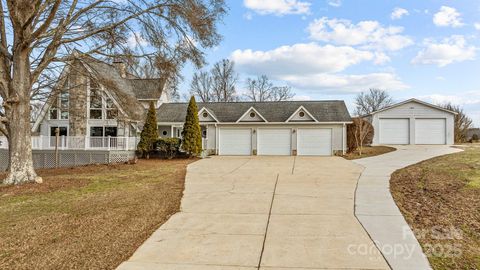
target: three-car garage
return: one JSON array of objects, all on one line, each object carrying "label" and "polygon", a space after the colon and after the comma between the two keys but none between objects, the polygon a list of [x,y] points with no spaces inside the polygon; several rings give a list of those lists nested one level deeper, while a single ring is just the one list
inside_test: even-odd
[{"label": "three-car garage", "polygon": [[219,129],[219,155],[237,155],[239,156],[256,154],[260,156],[289,156],[295,153],[302,156],[314,155],[317,156],[329,156],[333,154],[332,141],[332,128],[317,128],[305,127],[301,128],[283,127],[267,128],[269,127],[247,128],[233,128],[223,127]]}]

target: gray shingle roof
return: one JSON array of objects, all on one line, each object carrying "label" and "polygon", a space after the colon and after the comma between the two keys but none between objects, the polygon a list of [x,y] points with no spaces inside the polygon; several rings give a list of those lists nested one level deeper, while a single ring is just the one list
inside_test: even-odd
[{"label": "gray shingle roof", "polygon": [[161,79],[130,79],[129,81],[131,84],[135,95],[137,99],[142,100],[140,99],[146,100],[150,99],[151,100],[158,100],[162,93],[164,87],[165,81]]},{"label": "gray shingle roof", "polygon": [[142,121],[144,118],[144,112],[143,107],[138,100],[141,99],[150,99],[157,100],[161,95],[165,81],[158,79],[151,79],[129,78],[123,78],[115,67],[92,57],[83,55],[80,59],[84,64],[90,68],[92,72],[102,85],[111,91],[115,98],[120,104],[122,108],[132,120]]},{"label": "gray shingle roof", "polygon": [[[251,107],[255,108],[268,122],[285,122],[301,105],[316,118],[320,122],[350,122],[351,118],[344,101],[332,100],[327,101],[292,101],[270,102],[236,102],[226,103],[222,102],[202,103],[197,103],[198,111],[205,107],[210,111],[214,113],[215,117],[221,122],[235,122]],[[188,104],[186,103],[163,103],[157,111],[157,122],[184,122]]]}]

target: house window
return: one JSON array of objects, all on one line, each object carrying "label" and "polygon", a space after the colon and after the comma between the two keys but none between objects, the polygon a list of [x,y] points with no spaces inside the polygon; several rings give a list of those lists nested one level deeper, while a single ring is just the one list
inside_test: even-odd
[{"label": "house window", "polygon": [[91,127],[90,130],[90,136],[93,137],[103,137],[103,127]]},{"label": "house window", "polygon": [[256,116],[255,112],[251,112],[250,115],[251,118],[254,118]]},{"label": "house window", "polygon": [[112,99],[108,97],[106,99],[106,118],[109,119],[116,119],[118,114],[118,112],[116,108]]},{"label": "house window", "polygon": [[208,113],[206,112],[205,112],[201,115],[205,118],[207,118],[208,117]]},{"label": "house window", "polygon": [[60,119],[64,120],[68,120],[69,116],[69,92],[67,91],[63,91],[57,96],[56,96],[50,108],[49,115],[49,119],[54,120]]},{"label": "house window", "polygon": [[299,115],[302,119],[305,115],[305,114],[302,110],[300,113],[299,111]]},{"label": "house window", "polygon": [[59,131],[59,136],[67,136],[68,134],[67,127],[61,126],[62,127],[55,126],[51,126],[50,129],[50,136],[56,136],[56,130],[58,127]]},{"label": "house window", "polygon": [[162,133],[163,136],[165,136],[169,133],[168,132],[164,130]]},{"label": "house window", "polygon": [[65,120],[69,118],[69,92],[67,91],[62,91],[60,94],[59,103],[60,101],[60,119],[61,119]]},{"label": "house window", "polygon": [[112,126],[109,126],[105,127],[105,133],[104,133],[106,137],[110,136],[111,137],[117,137],[117,127]]},{"label": "house window", "polygon": [[54,102],[51,107],[50,110],[49,118],[53,120],[54,120],[58,119],[58,106],[57,102]]},{"label": "house window", "polygon": [[90,109],[89,107],[90,115],[89,119],[117,119],[118,114],[118,110],[115,105],[113,100],[100,90],[99,86],[94,82],[90,80]]},{"label": "house window", "polygon": [[102,119],[102,98],[100,90],[96,89],[91,89],[90,92],[90,119]]}]

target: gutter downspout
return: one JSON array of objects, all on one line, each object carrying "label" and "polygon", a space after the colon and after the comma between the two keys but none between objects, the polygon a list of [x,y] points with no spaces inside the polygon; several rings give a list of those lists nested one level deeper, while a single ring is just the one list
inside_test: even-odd
[{"label": "gutter downspout", "polygon": [[343,123],[342,134],[342,142],[343,140],[342,147],[342,154],[345,155],[346,153],[346,148],[345,150],[346,144],[346,125],[347,124]]}]

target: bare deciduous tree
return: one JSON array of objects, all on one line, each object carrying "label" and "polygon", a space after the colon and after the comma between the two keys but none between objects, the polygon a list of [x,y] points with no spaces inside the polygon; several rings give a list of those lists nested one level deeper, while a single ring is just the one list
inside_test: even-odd
[{"label": "bare deciduous tree", "polygon": [[247,99],[255,102],[270,101],[283,101],[293,99],[294,95],[291,90],[291,87],[287,86],[274,86],[265,74],[254,79],[248,78],[246,84],[247,92],[245,95]]},{"label": "bare deciduous tree", "polygon": [[440,106],[450,111],[452,111],[458,113],[455,115],[454,124],[454,142],[457,143],[463,143],[467,141],[467,132],[473,125],[473,120],[465,114],[464,110],[459,105],[455,105],[451,103],[447,103]]},{"label": "bare deciduous tree", "polygon": [[358,116],[366,115],[384,108],[389,106],[393,104],[393,100],[389,94],[384,90],[376,89],[372,88],[367,92],[363,92],[357,95],[355,99],[355,103],[356,107],[355,112]]},{"label": "bare deciduous tree", "polygon": [[0,117],[0,131],[8,137],[10,165],[8,175],[4,183],[15,184],[40,180],[33,167],[31,147],[30,102],[34,86],[45,71],[60,63],[72,60],[71,51],[76,48],[82,48],[85,54],[94,54],[106,57],[115,57],[127,47],[132,36],[147,49],[134,51],[135,57],[146,57],[154,59],[158,70],[169,76],[178,72],[180,66],[189,59],[200,67],[204,61],[201,48],[213,47],[219,43],[220,38],[215,25],[225,12],[225,4],[223,0],[125,0],[121,1],[103,0],[0,0],[0,95],[2,99],[4,111]]},{"label": "bare deciduous tree", "polygon": [[227,59],[223,59],[215,64],[211,71],[213,87],[212,85],[215,101],[224,102],[228,102],[237,101],[238,97],[236,91],[236,84],[238,80],[238,76],[234,68],[234,62]]},{"label": "bare deciduous tree", "polygon": [[352,119],[353,123],[349,126],[350,130],[349,135],[353,137],[355,142],[355,147],[358,151],[358,153],[361,157],[362,154],[364,144],[365,146],[365,142],[369,137],[373,137],[373,134],[374,130],[372,125],[367,121],[359,117],[356,117]]},{"label": "bare deciduous tree", "polygon": [[204,71],[200,71],[199,73],[195,73],[193,76],[190,86],[190,91],[191,95],[195,96],[201,100],[203,102],[210,102],[215,100],[213,91],[212,86],[212,78],[208,72]]},{"label": "bare deciduous tree", "polygon": [[194,74],[190,86],[190,94],[198,98],[203,102],[233,102],[238,100],[236,89],[236,85],[238,78],[238,76],[234,68],[234,62],[227,59],[223,59],[215,64],[210,71],[200,71]]}]

